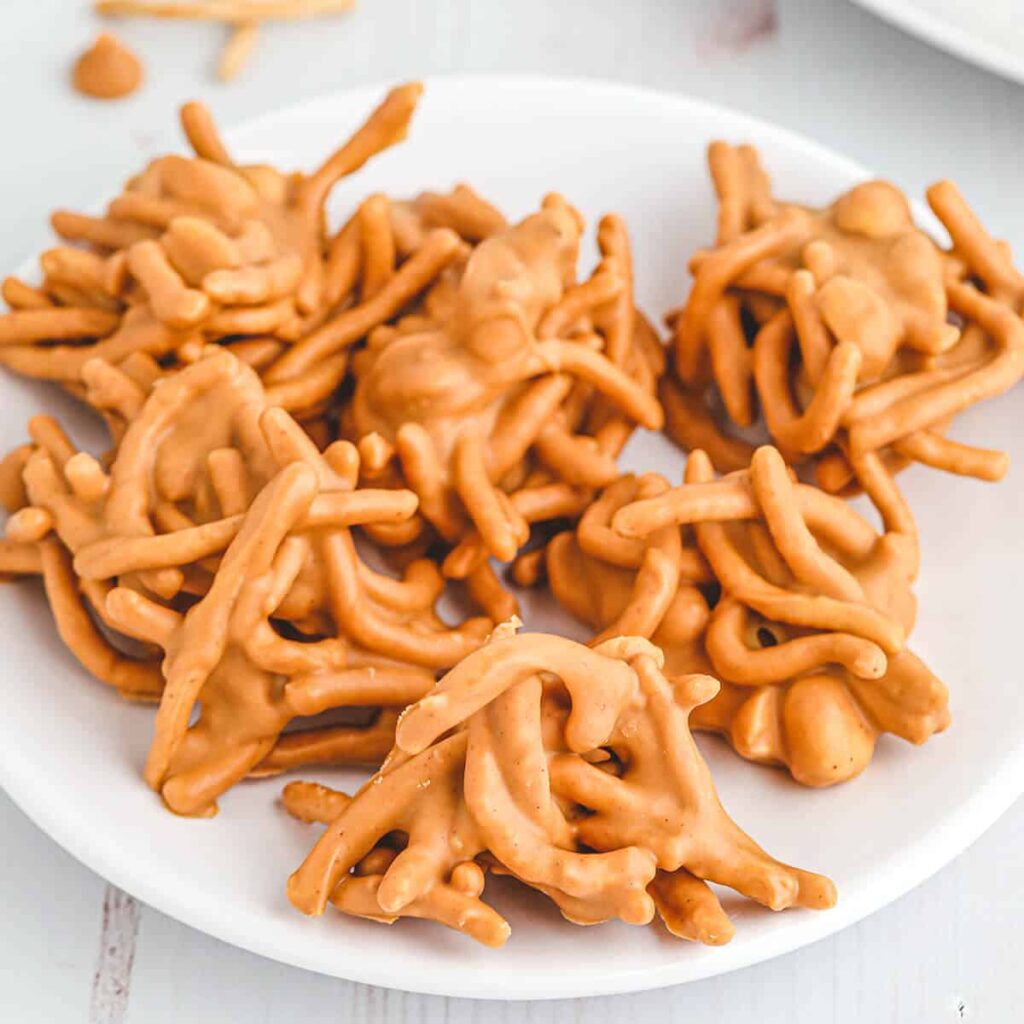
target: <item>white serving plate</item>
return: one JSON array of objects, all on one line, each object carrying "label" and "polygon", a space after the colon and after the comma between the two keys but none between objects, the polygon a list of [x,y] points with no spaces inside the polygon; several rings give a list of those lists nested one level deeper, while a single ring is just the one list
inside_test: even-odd
[{"label": "white serving plate", "polygon": [[910,34],[977,66],[1010,79],[1024,83],[1024,21],[1019,0],[852,0]]},{"label": "white serving plate", "polygon": [[[833,911],[772,913],[730,898],[737,928],[731,945],[713,950],[674,940],[658,927],[640,929],[618,924],[583,929],[564,922],[544,899],[492,879],[487,890],[514,928],[503,951],[488,950],[439,926],[409,920],[388,928],[335,914],[307,920],[285,900],[285,880],[313,842],[314,830],[289,819],[276,803],[280,779],[242,784],[225,796],[213,820],[184,820],[167,813],[139,778],[151,731],[152,710],[124,703],[86,675],[58,643],[39,587],[28,584],[1,587],[0,783],[35,822],[83,863],[155,908],[214,936],[271,958],[342,978],[413,991],[468,997],[530,999],[620,993],[691,981],[768,959],[837,931],[901,895],[957,855],[1020,794],[1024,777],[1024,690],[1020,678],[1020,612],[1014,600],[1024,566],[1021,395],[1009,395],[963,417],[957,436],[1011,447],[1017,467],[998,489],[916,468],[900,478],[920,519],[923,538],[920,623],[913,645],[951,685],[954,727],[921,749],[884,739],[870,768],[857,780],[827,792],[801,789],[782,772],[745,764],[714,738],[701,738],[725,804],[740,824],[777,857],[833,876],[841,897]],[[525,78],[455,78],[431,82],[408,141],[377,160],[338,192],[340,209],[374,189],[400,195],[468,180],[514,215],[526,214],[550,188],[564,191],[593,224],[603,210],[623,212],[633,232],[640,303],[654,316],[679,302],[687,289],[686,255],[713,236],[714,204],[704,165],[705,143],[716,136],[758,143],[783,196],[820,202],[864,175],[864,170],[811,142],[740,114],[682,97],[605,84]],[[268,115],[228,134],[239,158],[310,168],[357,123],[383,93],[383,86],[324,97]],[[0,438],[4,450],[23,440],[26,417],[45,407],[84,423],[50,388],[4,378]],[[661,437],[643,435],[630,444],[624,464],[679,479],[684,457]],[[528,627],[578,630],[540,600],[527,608]],[[358,783],[350,773],[323,771],[308,775],[343,788]],[[38,878],[38,899],[48,899],[47,879]]]}]

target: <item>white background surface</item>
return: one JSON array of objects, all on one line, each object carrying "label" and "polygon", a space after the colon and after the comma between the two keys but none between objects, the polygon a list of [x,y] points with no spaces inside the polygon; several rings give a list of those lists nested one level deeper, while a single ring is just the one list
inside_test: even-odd
[{"label": "white background surface", "polygon": [[[5,6],[0,67],[4,111],[2,268],[14,267],[37,243],[51,207],[90,203],[133,169],[170,124],[179,101],[194,94],[209,101],[224,124],[312,94],[369,81],[448,71],[517,70],[609,77],[707,96],[793,127],[862,161],[914,191],[941,174],[956,178],[985,218],[1022,249],[1024,210],[1018,199],[1023,167],[1024,90],[957,63],[837,0],[781,0],[776,11],[767,0],[686,3],[682,0],[516,0],[369,0],[349,19],[276,29],[262,40],[257,59],[242,80],[226,90],[211,83],[209,72],[221,37],[215,27],[125,23],[122,33],[146,55],[151,81],[139,97],[114,107],[77,100],[65,88],[67,63],[94,28],[84,0],[35,0]],[[5,798],[0,798],[0,1021],[166,1022],[476,1020],[541,1021],[646,1019],[775,1023],[1005,1021],[1019,1020],[1024,947],[1019,924],[1024,898],[1019,868],[1024,850],[1024,806],[1018,804],[985,838],[941,874],[893,906],[835,938],[757,968],[679,989],[640,996],[528,1006],[467,1003],[389,993],[306,974],[236,951],[123,899],[43,837]]]},{"label": "white background surface", "polygon": [[1024,23],[1021,19],[1019,0],[986,0],[982,3],[973,3],[962,0],[855,0],[859,5],[871,10],[914,35],[926,40],[950,53],[1019,82],[1024,82]]}]

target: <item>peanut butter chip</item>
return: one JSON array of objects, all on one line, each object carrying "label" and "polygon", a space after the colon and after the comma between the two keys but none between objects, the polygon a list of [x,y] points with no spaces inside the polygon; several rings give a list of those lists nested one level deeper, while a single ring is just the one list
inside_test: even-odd
[{"label": "peanut butter chip", "polygon": [[83,52],[74,65],[72,78],[75,89],[82,94],[101,99],[114,99],[126,96],[137,90],[143,80],[143,67],[138,57],[111,33],[101,33],[90,48]]}]

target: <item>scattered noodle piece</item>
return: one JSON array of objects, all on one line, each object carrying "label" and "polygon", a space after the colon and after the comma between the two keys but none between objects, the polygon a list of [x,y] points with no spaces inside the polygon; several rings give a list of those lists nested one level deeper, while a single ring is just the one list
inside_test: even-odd
[{"label": "scattered noodle piece", "polygon": [[229,38],[222,50],[217,67],[218,78],[225,83],[235,79],[251,56],[257,41],[259,29],[258,23],[254,21],[237,22],[231,29]]},{"label": "scattered noodle piece", "polygon": [[236,23],[241,21],[290,20],[318,17],[327,14],[348,11],[355,5],[356,0],[95,0],[95,9],[100,15],[115,16],[147,16],[171,19],[192,19],[221,21]]},{"label": "scattered noodle piece", "polygon": [[217,21],[231,26],[230,35],[222,50],[217,67],[217,77],[224,82],[232,81],[238,75],[252,53],[260,24],[269,21],[298,20],[348,12],[356,6],[356,0],[95,0],[94,7],[98,14],[114,17],[139,16],[178,20]]}]

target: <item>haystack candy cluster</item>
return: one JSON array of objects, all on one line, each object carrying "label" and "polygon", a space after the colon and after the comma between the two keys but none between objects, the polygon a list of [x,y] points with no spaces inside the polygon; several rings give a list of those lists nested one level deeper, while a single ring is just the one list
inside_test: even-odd
[{"label": "haystack candy cluster", "polygon": [[564,606],[605,636],[640,634],[664,650],[668,673],[711,671],[723,682],[720,693],[690,716],[693,728],[721,732],[745,759],[785,765],[797,781],[818,787],[847,780],[866,768],[879,735],[887,732],[919,744],[948,725],[947,689],[905,646],[917,614],[911,587],[918,570],[917,534],[910,511],[878,455],[865,456],[855,462],[857,481],[877,507],[884,528],[881,534],[840,498],[793,480],[777,448],[757,448],[748,467],[717,479],[707,455],[699,449],[688,457],[685,484],[673,489],[657,475],[621,478],[586,511],[575,531],[558,535],[548,547],[547,566],[552,591]]},{"label": "haystack candy cluster", "polygon": [[1008,468],[1004,453],[965,445],[945,436],[957,414],[1014,386],[1024,374],[1024,326],[1019,315],[1024,279],[1013,266],[1007,246],[992,239],[951,182],[941,181],[928,190],[929,205],[950,234],[952,249],[944,250],[914,224],[907,198],[894,186],[881,180],[858,184],[821,211],[776,200],[754,149],[717,142],[709,148],[709,163],[720,205],[716,246],[692,257],[693,287],[685,305],[672,316],[674,374],[665,379],[662,392],[669,434],[687,449],[703,448],[725,472],[748,464],[753,449],[734,431],[761,422],[790,463],[812,462],[819,486],[837,493],[855,484],[851,460],[877,452],[894,471],[914,462],[985,480],[999,480]]},{"label": "haystack candy cluster", "polygon": [[[257,374],[224,349],[211,349],[190,367],[151,382],[149,391],[124,371],[103,362],[104,389],[91,397],[100,408],[107,392],[123,399],[118,413],[129,417],[109,469],[75,447],[53,420],[39,416],[30,425],[34,443],[19,450],[21,493],[12,487],[4,496],[11,511],[0,569],[10,572],[41,572],[60,635],[87,669],[126,695],[160,701],[145,778],[178,814],[212,814],[217,796],[241,778],[315,762],[377,763],[390,746],[397,711],[432,687],[435,670],[452,665],[480,643],[491,627],[487,619],[472,619],[450,629],[432,611],[444,583],[432,561],[412,560],[399,580],[364,565],[354,546],[351,527],[402,522],[414,514],[417,499],[409,492],[358,487],[358,454],[351,444],[338,440],[321,453],[287,412],[269,404]],[[362,722],[281,733],[295,721],[335,708],[365,709]],[[123,637],[140,642],[136,658],[125,655]]]},{"label": "haystack candy cluster", "polygon": [[302,820],[328,822],[328,827],[288,883],[289,898],[302,912],[320,914],[329,902],[342,912],[388,922],[407,915],[439,921],[493,947],[505,943],[510,926],[482,897],[487,872],[509,875],[545,894],[569,921],[589,925],[613,919],[648,925],[657,911],[669,930],[680,937],[717,945],[729,940],[733,929],[708,881],[723,884],[777,911],[793,905],[823,909],[835,901],[834,886],[824,877],[779,863],[758,847],[725,813],[686,723],[691,710],[714,696],[718,683],[704,675],[665,676],[663,652],[641,637],[618,637],[589,649],[559,636],[514,633],[515,624],[507,624],[401,715],[394,748],[380,770],[351,798],[310,783],[290,783],[284,793],[286,808]]},{"label": "haystack candy cluster", "polygon": [[[342,416],[343,431],[360,445],[366,483],[409,487],[419,498],[419,515],[404,529],[375,534],[384,543],[405,544],[437,538],[449,549],[441,567],[448,578],[463,579],[497,619],[507,617],[517,609],[494,575],[489,560],[512,561],[529,538],[531,524],[580,514],[598,489],[617,476],[616,457],[637,424],[655,430],[663,420],[654,389],[664,361],[658,340],[633,305],[629,241],[619,217],[605,217],[597,235],[603,258],[591,276],[580,283],[575,279],[582,229],[581,216],[560,196],[547,196],[540,211],[512,227],[474,213],[458,190],[448,201],[425,195],[412,209],[428,222],[446,211],[471,237],[484,235],[462,265],[451,266],[427,292],[420,309],[372,332],[353,361],[354,393]],[[405,232],[409,210],[398,213]]]},{"label": "haystack candy cluster", "polygon": [[[449,232],[423,239],[427,247],[384,296],[378,296],[382,268],[366,265],[360,233],[349,224],[330,236],[323,211],[334,186],[404,136],[422,89],[417,84],[395,88],[354,135],[311,174],[282,172],[268,165],[238,165],[225,148],[205,108],[192,102],[182,109],[182,124],[195,156],[160,156],[133,177],[100,218],[58,210],[51,223],[66,243],[41,255],[42,283],[38,288],[8,277],[2,291],[13,311],[0,318],[0,362],[19,373],[55,381],[87,401],[84,366],[96,357],[116,365],[131,357],[148,356],[170,373],[196,360],[208,343],[220,344],[258,371],[270,388],[270,402],[292,412],[321,443],[333,433],[333,396],[345,376],[346,353],[336,349],[312,371],[294,372],[296,343],[316,344],[323,323],[343,308],[370,328],[394,315],[440,267],[454,258],[459,241]],[[352,224],[367,219],[357,212]]]}]

